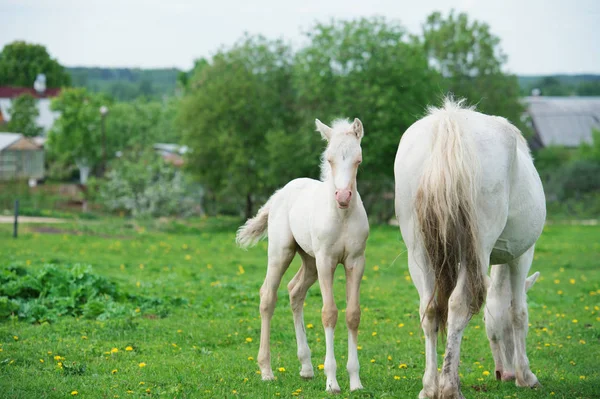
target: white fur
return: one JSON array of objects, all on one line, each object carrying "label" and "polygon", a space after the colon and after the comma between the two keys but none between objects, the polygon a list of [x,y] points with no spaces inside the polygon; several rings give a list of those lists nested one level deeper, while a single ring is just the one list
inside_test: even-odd
[{"label": "white fur", "polygon": [[[268,264],[266,277],[260,292],[261,300],[261,337],[258,361],[263,379],[269,380],[274,378],[270,359],[270,324],[281,279],[296,253],[300,254],[302,261],[301,268],[288,285],[289,295],[293,313],[302,378],[310,378],[314,375],[307,342],[302,309],[307,291],[318,279],[323,299],[322,319],[325,330],[326,346],[325,371],[327,379],[326,390],[338,393],[340,389],[336,379],[336,365],[333,349],[333,334],[338,314],[333,295],[333,274],[338,264],[344,264],[347,281],[347,305],[346,318],[353,345],[349,345],[348,364],[352,390],[362,388],[358,374],[358,357],[356,344],[358,324],[360,316],[359,289],[364,269],[366,240],[369,232],[367,216],[356,187],[357,168],[362,156],[360,143],[363,133],[362,123],[357,119],[352,123],[345,120],[337,120],[331,128],[316,120],[316,126],[328,143],[322,161],[323,181],[302,178],[293,180],[271,197],[255,218],[251,219],[238,230],[237,242],[243,247],[254,243],[268,228]],[[336,190],[351,190],[351,196],[347,208],[341,209],[336,201]]]},{"label": "white fur", "polygon": [[[514,362],[516,382],[518,386],[534,386],[539,382],[530,369],[525,349],[525,340],[528,322],[525,290],[527,274],[531,265],[534,245],[542,230],[545,218],[545,201],[542,186],[526,144],[518,130],[504,119],[485,115],[463,107],[448,99],[442,109],[431,109],[429,115],[413,124],[403,136],[399,146],[394,167],[396,184],[396,213],[404,240],[408,248],[409,270],[420,297],[420,312],[426,340],[426,365],[420,398],[461,398],[458,371],[462,334],[472,315],[468,305],[466,265],[459,266],[458,280],[448,302],[448,325],[444,365],[438,375],[436,352],[438,322],[433,301],[435,278],[428,262],[415,215],[415,198],[425,168],[430,167],[429,176],[459,176],[468,183],[461,202],[474,195],[476,222],[475,228],[478,251],[485,268],[482,272],[486,275],[490,263],[509,265],[510,297],[503,300],[512,303],[511,308],[502,310],[508,313],[508,321],[501,325],[512,331],[514,346]],[[507,320],[498,307],[492,307],[485,320]],[[443,146],[439,144],[456,139],[444,135],[459,135],[460,145]],[[451,168],[465,168],[459,165],[471,165],[470,169],[453,172]],[[446,157],[446,169],[441,169],[441,157]],[[491,287],[497,283],[492,275]],[[448,191],[448,197],[457,194]]]}]

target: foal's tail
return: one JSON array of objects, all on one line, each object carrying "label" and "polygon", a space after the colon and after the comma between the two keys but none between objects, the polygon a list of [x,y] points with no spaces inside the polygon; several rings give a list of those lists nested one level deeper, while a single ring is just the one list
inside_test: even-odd
[{"label": "foal's tail", "polygon": [[457,283],[460,267],[466,267],[466,285],[471,313],[477,313],[483,304],[486,288],[485,284],[476,217],[476,206],[478,187],[479,164],[471,138],[460,130],[458,117],[463,110],[464,100],[456,102],[451,98],[446,98],[443,108],[430,108],[429,113],[434,119],[434,129],[430,156],[424,168],[415,199],[415,207],[418,224],[427,258],[435,274],[434,305],[441,328],[445,330],[448,314],[448,300]]},{"label": "foal's tail", "polygon": [[246,223],[237,230],[236,239],[237,245],[242,248],[247,248],[256,245],[256,243],[266,236],[267,232],[269,211],[272,202],[277,193],[276,191],[269,199],[259,210],[255,217],[247,220]]}]

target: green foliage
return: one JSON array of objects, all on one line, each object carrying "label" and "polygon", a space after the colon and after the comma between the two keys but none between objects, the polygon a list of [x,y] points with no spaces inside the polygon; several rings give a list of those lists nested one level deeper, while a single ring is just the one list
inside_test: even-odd
[{"label": "green foliage", "polygon": [[34,137],[40,135],[44,129],[36,125],[36,118],[40,115],[36,104],[36,100],[31,94],[25,94],[13,99],[10,110],[10,121],[4,126],[0,125],[5,130],[8,132],[20,133],[28,137]]},{"label": "green foliage", "polygon": [[[84,89],[78,88],[64,89],[59,96],[52,100],[51,110],[61,113],[59,117],[55,122],[48,136],[48,147],[50,156],[57,164],[71,166],[75,164],[88,166],[92,169],[98,165],[103,156],[103,143],[100,107],[109,104],[103,97],[88,92]],[[114,154],[113,140],[106,140],[107,154]]]},{"label": "green foliage", "polygon": [[116,101],[131,101],[142,98],[157,100],[161,100],[161,97],[174,94],[176,89],[178,76],[181,72],[175,68],[163,69],[115,68],[78,67],[67,68],[68,72],[71,76],[74,86],[82,87],[92,92],[104,93]]},{"label": "green foliage", "polygon": [[293,130],[297,123],[292,109],[293,95],[291,84],[291,55],[289,47],[280,41],[269,41],[260,37],[253,38],[247,37],[229,49],[218,52],[209,64],[197,70],[179,110],[178,121],[183,131],[185,143],[192,148],[193,155],[188,157],[186,167],[204,184],[218,194],[227,189],[233,190],[246,201],[246,216],[253,212],[253,195],[272,191],[261,177],[260,171],[264,170],[266,158],[264,152],[266,134],[270,131],[283,128]]},{"label": "green foliage", "polygon": [[60,316],[70,316],[101,320],[118,317],[135,316],[137,306],[144,313],[151,313],[163,316],[168,313],[169,302],[163,300],[129,295],[120,291],[116,285],[104,277],[93,273],[91,265],[75,264],[71,266],[63,266],[52,264],[46,264],[40,270],[33,272],[18,266],[11,266],[0,269],[0,321],[14,315],[27,322],[56,322]]},{"label": "green foliage", "polygon": [[124,157],[113,162],[105,180],[100,182],[99,191],[99,198],[104,206],[111,211],[123,211],[136,217],[149,216],[153,217],[173,215],[186,216],[198,211],[198,204],[202,194],[199,189],[193,192],[192,187],[185,182],[184,177],[180,170],[165,162],[162,158],[150,150],[142,153],[128,152]]},{"label": "green foliage", "polygon": [[70,76],[63,67],[56,60],[51,58],[45,47],[41,45],[31,44],[21,41],[16,41],[6,45],[0,53],[0,86],[32,87],[38,74],[45,73],[46,79],[47,87],[52,88],[69,86],[71,81]]},{"label": "green foliage", "polygon": [[600,75],[582,74],[584,75],[562,75],[540,76],[519,76],[518,80],[522,95],[526,96],[531,95],[533,89],[540,89],[542,95],[551,96],[568,96],[572,95],[585,96],[600,96]]},{"label": "green foliage", "polygon": [[435,12],[429,16],[423,27],[423,43],[433,65],[444,77],[442,85],[445,91],[453,93],[456,97],[465,98],[471,103],[477,104],[478,111],[490,114],[503,116],[523,129],[520,119],[524,109],[519,99],[519,88],[516,76],[505,73],[501,70],[507,59],[500,47],[500,39],[491,32],[488,24],[475,21],[470,21],[467,14],[451,11],[446,18],[439,12]]},{"label": "green foliage", "polygon": [[120,102],[112,105],[106,119],[106,128],[111,147],[116,148],[122,151],[132,148],[147,148],[156,143],[179,143],[181,138],[174,125],[174,120],[179,99],[173,98],[165,101],[150,101],[143,99],[138,99],[131,102]]}]

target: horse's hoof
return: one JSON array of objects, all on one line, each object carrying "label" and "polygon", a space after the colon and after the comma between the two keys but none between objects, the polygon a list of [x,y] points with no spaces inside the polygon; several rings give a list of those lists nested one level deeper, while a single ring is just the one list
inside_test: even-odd
[{"label": "horse's hoof", "polygon": [[536,376],[529,370],[523,373],[517,373],[516,378],[516,383],[515,381],[516,386],[521,387],[526,387],[533,388],[541,386]]},{"label": "horse's hoof", "polygon": [[314,371],[312,370],[308,371],[302,371],[300,372],[300,376],[304,379],[312,379],[314,376]]},{"label": "horse's hoof", "polygon": [[435,392],[424,391],[426,390],[424,389],[420,391],[418,398],[421,399],[437,399],[437,396]]},{"label": "horse's hoof", "polygon": [[335,384],[336,385],[331,385],[327,387],[326,391],[331,394],[337,394],[341,393],[341,389],[340,389],[339,385]]},{"label": "horse's hoof", "polygon": [[263,372],[261,373],[262,377],[262,380],[265,381],[271,381],[275,380],[275,378],[272,372],[268,373],[269,372]]},{"label": "horse's hoof", "polygon": [[351,392],[364,389],[361,383],[359,383],[355,386],[352,386],[351,384],[350,390]]},{"label": "horse's hoof", "polygon": [[515,380],[515,374],[512,372],[506,372],[506,371],[502,373],[501,380],[504,381],[511,381]]}]

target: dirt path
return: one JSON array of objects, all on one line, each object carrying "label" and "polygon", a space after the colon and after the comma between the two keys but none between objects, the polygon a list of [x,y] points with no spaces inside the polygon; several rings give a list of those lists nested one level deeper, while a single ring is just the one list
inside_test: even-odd
[{"label": "dirt path", "polygon": [[[19,216],[18,220],[19,224],[24,223],[64,223],[66,220],[55,218],[43,217],[39,217]],[[14,216],[0,216],[0,224],[9,224],[14,223]]]}]

